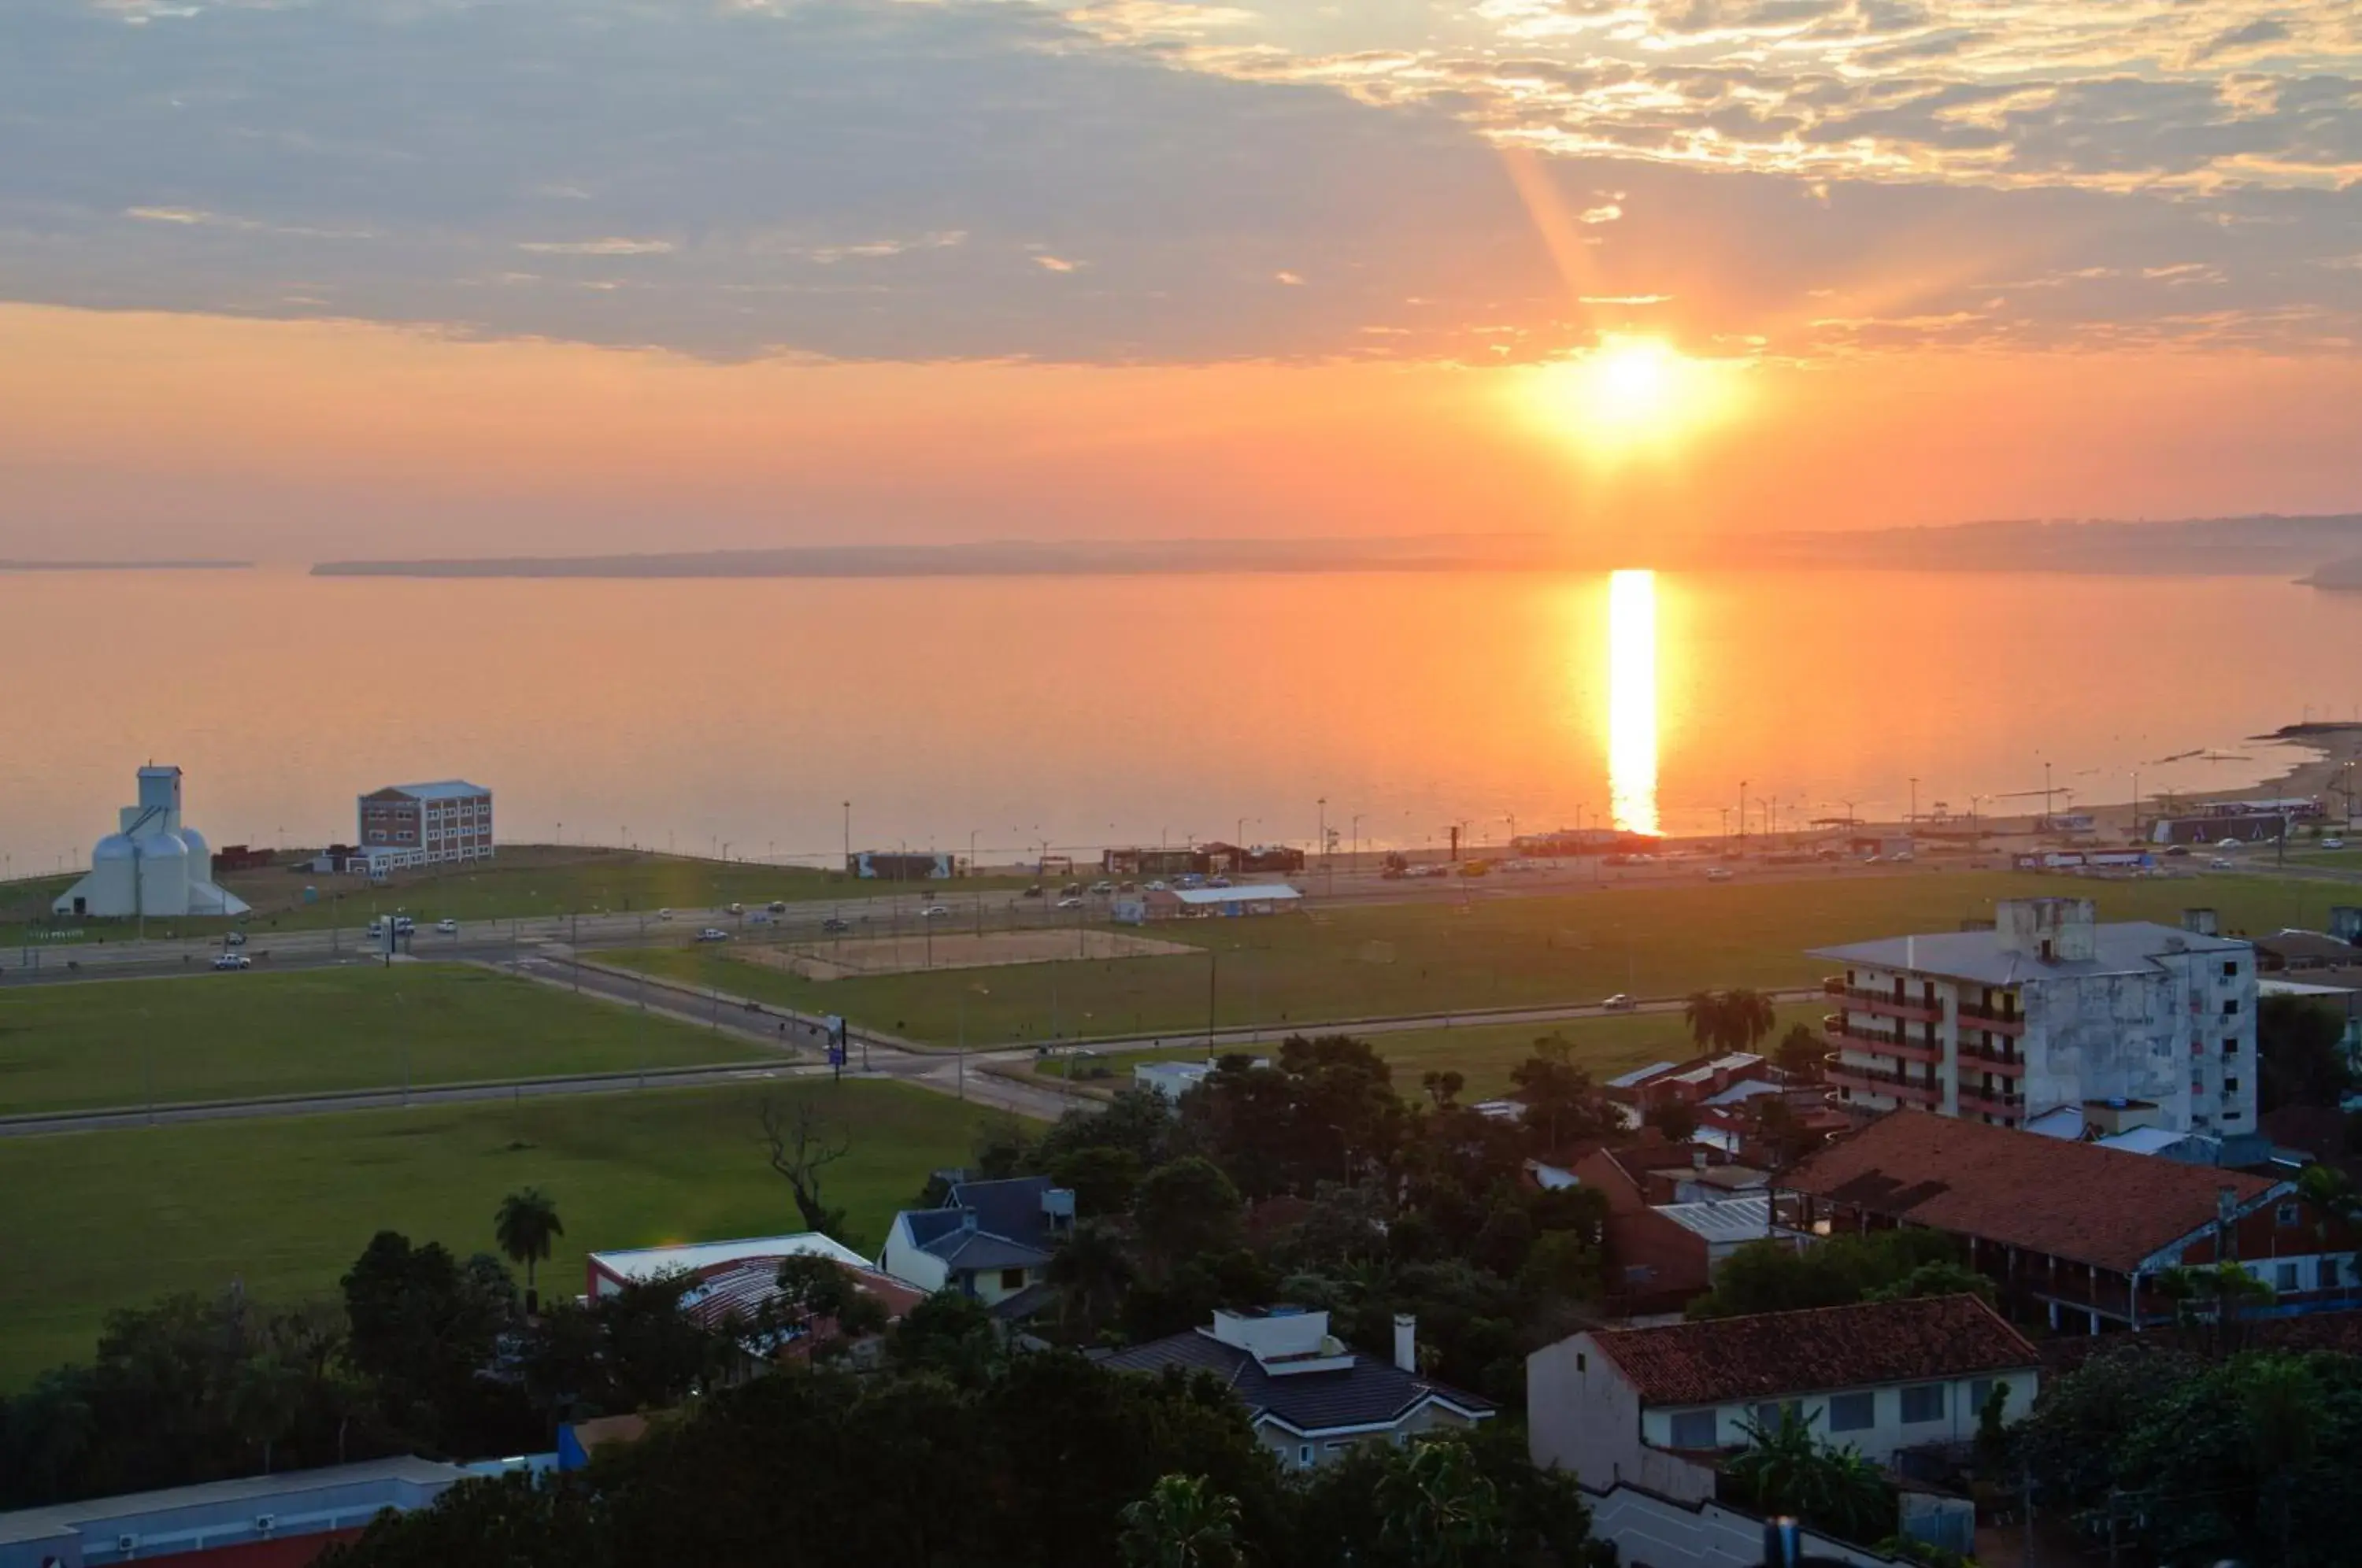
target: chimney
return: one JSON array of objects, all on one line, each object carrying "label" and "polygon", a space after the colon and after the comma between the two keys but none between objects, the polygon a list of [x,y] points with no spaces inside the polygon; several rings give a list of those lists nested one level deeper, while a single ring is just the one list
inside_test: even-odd
[{"label": "chimney", "polygon": [[1416,1342],[1416,1317],[1410,1314],[1396,1314],[1394,1319],[1394,1363],[1398,1370],[1414,1375],[1418,1372]]}]

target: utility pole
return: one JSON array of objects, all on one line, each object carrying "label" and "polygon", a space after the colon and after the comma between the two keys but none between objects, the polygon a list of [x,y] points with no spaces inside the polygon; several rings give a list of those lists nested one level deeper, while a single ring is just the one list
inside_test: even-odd
[{"label": "utility pole", "polygon": [[843,867],[848,875],[852,869],[852,857],[850,852],[850,800],[842,801],[843,812],[843,843],[844,854]]},{"label": "utility pole", "polygon": [[1745,852],[1747,833],[1747,811],[1746,799],[1749,780],[1743,779],[1739,781],[1738,808],[1739,835],[1739,852],[1743,856]]},{"label": "utility pole", "polygon": [[1916,790],[1918,779],[1916,776],[1912,776],[1910,779],[1910,805],[1906,823],[1907,828],[1915,827],[1917,815],[1916,805]]}]

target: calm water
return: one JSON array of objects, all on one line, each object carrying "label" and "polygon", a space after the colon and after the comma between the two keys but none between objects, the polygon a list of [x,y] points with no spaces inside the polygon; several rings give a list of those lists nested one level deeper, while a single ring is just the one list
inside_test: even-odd
[{"label": "calm water", "polygon": [[[1938,574],[1492,576],[866,581],[450,582],[319,579],[274,570],[229,574],[0,575],[0,658],[8,673],[0,770],[0,852],[17,875],[79,863],[150,757],[188,768],[189,816],[216,845],[348,839],[356,793],[383,783],[463,774],[496,790],[503,838],[614,841],[778,858],[835,855],[849,799],[855,845],[996,850],[1212,837],[1312,842],[1320,818],[1365,845],[1428,845],[1456,820],[1481,838],[1600,819],[1713,832],[1747,781],[1751,822],[1775,798],[1783,823],[1846,810],[1900,815],[1915,775],[1920,808],[2040,789],[2044,763],[2085,801],[2128,800],[2133,789],[2238,787],[2279,771],[2290,756],[2243,738],[2302,716],[2351,712],[2362,683],[2339,674],[2362,629],[2362,601],[2266,580],[2122,580]],[[2155,761],[2201,747],[2238,751],[2242,761]]]}]

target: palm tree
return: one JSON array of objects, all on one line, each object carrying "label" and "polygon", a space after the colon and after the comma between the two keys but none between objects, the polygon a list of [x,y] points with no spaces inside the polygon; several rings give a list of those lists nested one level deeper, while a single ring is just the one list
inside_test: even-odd
[{"label": "palm tree", "polygon": [[535,1288],[535,1264],[551,1256],[554,1240],[564,1233],[553,1199],[535,1187],[527,1187],[505,1197],[495,1216],[495,1237],[502,1252],[513,1263],[524,1264],[528,1273],[527,1310],[537,1310],[537,1294]]},{"label": "palm tree", "polygon": [[1208,1477],[1168,1474],[1157,1480],[1148,1496],[1125,1507],[1120,1514],[1125,1527],[1119,1543],[1126,1568],[1234,1568],[1242,1561],[1236,1540],[1241,1509],[1236,1499],[1215,1489]]},{"label": "palm tree", "polygon": [[1723,1473],[1745,1489],[1757,1511],[1794,1515],[1828,1532],[1855,1541],[1875,1541],[1893,1533],[1895,1501],[1878,1468],[1849,1445],[1841,1447],[1817,1441],[1795,1404],[1783,1405],[1776,1427],[1748,1420],[1741,1425],[1750,1446],[1724,1464]]},{"label": "palm tree", "polygon": [[1721,1041],[1723,1031],[1724,1001],[1723,994],[1708,989],[1692,991],[1684,1000],[1683,1013],[1683,1021],[1695,1043],[1703,1050],[1711,1048]]},{"label": "palm tree", "polygon": [[1767,994],[1750,988],[1738,988],[1722,993],[1722,1041],[1734,1050],[1750,1051],[1772,1032],[1777,1022],[1776,1010]]},{"label": "palm tree", "polygon": [[1387,1468],[1377,1484],[1375,1502],[1381,1517],[1381,1538],[1396,1548],[1407,1561],[1444,1568],[1502,1562],[1510,1540],[1498,1488],[1485,1474],[1465,1441],[1449,1437],[1426,1440],[1387,1455]]},{"label": "palm tree", "polygon": [[1046,1278],[1061,1294],[1061,1315],[1070,1327],[1078,1325],[1087,1332],[1096,1332],[1098,1325],[1114,1313],[1135,1272],[1114,1230],[1105,1222],[1087,1220],[1078,1225],[1050,1260]]}]

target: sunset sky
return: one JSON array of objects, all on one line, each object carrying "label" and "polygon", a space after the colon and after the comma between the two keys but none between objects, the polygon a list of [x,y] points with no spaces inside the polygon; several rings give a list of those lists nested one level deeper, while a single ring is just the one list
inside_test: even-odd
[{"label": "sunset sky", "polygon": [[1540,0],[1035,4],[1024,0],[11,0],[0,8],[0,557],[551,553],[867,540],[1551,531],[1578,535],[1937,523],[1986,517],[2362,509],[2362,9],[2340,0]]}]

